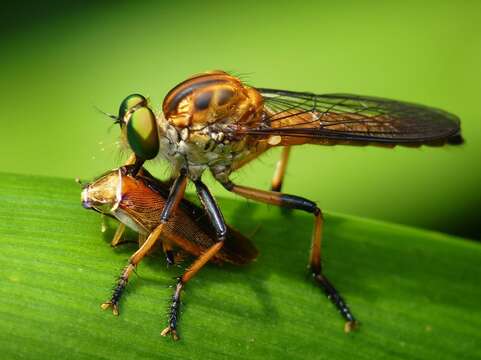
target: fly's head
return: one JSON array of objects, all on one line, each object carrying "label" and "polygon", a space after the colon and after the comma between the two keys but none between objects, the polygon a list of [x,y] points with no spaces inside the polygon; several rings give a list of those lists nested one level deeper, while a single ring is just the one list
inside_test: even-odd
[{"label": "fly's head", "polygon": [[131,149],[135,154],[137,158],[144,160],[149,160],[157,156],[159,149],[159,129],[155,115],[149,106],[148,101],[145,97],[139,94],[131,94],[124,99],[121,103],[116,121],[121,126],[122,139]]},{"label": "fly's head", "polygon": [[120,169],[118,170],[110,171],[92,182],[84,186],[81,195],[82,204],[84,208],[89,209],[105,214],[109,214],[115,211],[119,204],[122,198],[122,174]]}]

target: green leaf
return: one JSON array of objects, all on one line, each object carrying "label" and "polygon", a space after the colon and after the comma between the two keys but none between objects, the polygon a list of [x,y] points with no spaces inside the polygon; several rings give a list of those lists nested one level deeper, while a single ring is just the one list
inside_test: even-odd
[{"label": "green leaf", "polygon": [[0,179],[0,344],[1,358],[110,358],[114,359],[169,358],[223,358],[376,359],[380,358],[419,359],[481,358],[481,245],[437,233],[330,213],[326,215],[324,254],[325,271],[344,296],[362,324],[359,332],[343,334],[343,321],[328,300],[309,278],[306,268],[312,224],[311,216],[297,212],[286,213],[275,208],[244,201],[220,200],[227,221],[247,234],[255,232],[253,239],[261,253],[257,261],[243,268],[208,265],[187,286],[184,294],[179,343],[159,336],[166,323],[166,315],[174,281],[181,268],[167,269],[162,254],[153,254],[143,262],[130,283],[118,318],[100,309],[100,303],[108,299],[115,280],[135,246],[130,244],[113,249],[108,245],[113,231],[101,234],[99,215],[83,210],[80,204],[78,185],[71,180],[1,174]]}]

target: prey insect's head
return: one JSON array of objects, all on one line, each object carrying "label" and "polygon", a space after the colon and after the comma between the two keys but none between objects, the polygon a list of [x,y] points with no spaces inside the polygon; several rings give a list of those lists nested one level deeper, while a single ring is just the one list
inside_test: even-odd
[{"label": "prey insect's head", "polygon": [[122,196],[122,174],[120,169],[118,170],[110,171],[92,182],[83,186],[83,189],[81,195],[82,206],[87,209],[91,209],[104,214],[109,214],[117,208]]},{"label": "prey insect's head", "polygon": [[118,122],[122,130],[122,135],[138,158],[144,160],[149,160],[155,157],[159,151],[159,139],[157,123],[155,115],[148,105],[147,99],[143,96],[139,94],[131,94],[122,101],[120,106],[118,116],[116,122]]}]

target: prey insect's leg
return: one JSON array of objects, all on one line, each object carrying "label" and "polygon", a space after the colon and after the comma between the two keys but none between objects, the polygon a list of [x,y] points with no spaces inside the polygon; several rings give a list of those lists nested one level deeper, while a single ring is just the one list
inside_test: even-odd
[{"label": "prey insect's leg", "polygon": [[283,181],[287,166],[290,150],[290,146],[286,146],[282,148],[282,150],[281,157],[278,162],[277,161],[276,167],[272,181],[271,188],[272,191],[280,192],[282,187]]},{"label": "prey insect's leg", "polygon": [[114,290],[111,299],[101,305],[102,309],[106,309],[112,307],[113,312],[116,316],[119,313],[118,306],[119,301],[127,284],[129,277],[132,272],[148,252],[153,248],[163,231],[166,224],[176,209],[184,194],[187,181],[186,173],[184,170],[177,179],[171,189],[161,214],[161,222],[149,235],[146,240],[134,254],[129,259],[128,264],[122,272],[120,277]]},{"label": "prey insect's leg", "polygon": [[162,243],[163,250],[166,257],[167,266],[171,267],[170,266],[174,265],[175,261],[175,259],[172,245],[169,241],[165,240]]},{"label": "prey insect's leg", "polygon": [[320,286],[331,301],[337,308],[346,321],[344,329],[347,333],[356,327],[356,321],[345,301],[332,284],[322,272],[321,255],[322,230],[323,226],[323,216],[321,211],[314,202],[298,196],[284,194],[272,191],[266,191],[235,185],[231,181],[223,184],[226,189],[246,198],[269,204],[287,208],[302,210],[313,214],[315,218],[314,226],[311,245],[310,262],[310,270],[315,281]]},{"label": "prey insect's leg", "polygon": [[104,233],[107,231],[107,227],[106,216],[105,214],[101,214],[101,232]]},{"label": "prey insect's leg", "polygon": [[143,234],[140,234],[139,232],[138,236],[138,240],[137,242],[139,247],[140,247],[144,244],[147,239],[147,236]]},{"label": "prey insect's leg", "polygon": [[126,227],[123,223],[120,223],[117,229],[111,242],[111,246],[114,247],[115,247],[120,243],[122,236],[125,231]]},{"label": "prey insect's leg", "polygon": [[[120,223],[117,229],[111,242],[111,246],[115,247],[120,244],[121,238],[122,236],[125,231],[126,227],[123,223]],[[131,154],[128,159],[124,165],[124,166],[136,164],[137,160],[135,154]],[[143,164],[139,165],[142,166],[142,165]]]},{"label": "prey insect's leg", "polygon": [[[116,247],[120,245],[131,243],[138,243],[140,247],[146,238],[145,235],[140,235],[139,233],[139,241],[137,242],[130,240],[122,240],[122,237],[126,229],[126,227],[123,223],[119,223],[119,225],[117,229],[111,242],[111,247]],[[142,241],[140,240],[143,236],[144,240]]]},{"label": "prey insect's leg", "polygon": [[222,248],[227,232],[227,228],[224,219],[220,210],[208,188],[198,179],[195,183],[197,193],[203,205],[216,232],[217,242],[213,245],[197,259],[195,261],[184,273],[178,280],[172,300],[170,311],[169,324],[161,333],[162,337],[170,333],[175,340],[179,339],[176,328],[179,316],[180,306],[180,300],[181,292],[186,283],[195,276],[198,271]]}]

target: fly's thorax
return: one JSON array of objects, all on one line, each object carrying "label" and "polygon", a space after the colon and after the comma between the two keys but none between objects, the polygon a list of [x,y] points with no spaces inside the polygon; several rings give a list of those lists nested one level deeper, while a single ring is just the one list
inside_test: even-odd
[{"label": "fly's thorax", "polygon": [[187,167],[190,178],[197,178],[208,168],[215,173],[229,173],[233,162],[238,158],[243,156],[246,146],[245,139],[231,136],[235,132],[230,128],[238,128],[244,126],[255,126],[262,120],[263,106],[263,99],[257,90],[243,84],[239,79],[221,71],[214,71],[191,77],[171,90],[164,99],[163,108],[164,121],[166,125],[164,131],[165,137],[161,142],[161,155],[174,165],[175,170],[182,166]]},{"label": "fly's thorax", "polygon": [[229,174],[233,163],[238,159],[245,156],[248,152],[247,138],[231,139],[222,131],[223,127],[216,124],[212,124],[199,129],[183,128],[178,128],[168,123],[162,130],[163,135],[160,140],[160,155],[170,163],[173,167],[175,172],[182,168],[187,168],[190,179],[195,179],[199,178],[205,170],[209,169],[214,173],[224,172]]},{"label": "fly's thorax", "polygon": [[216,123],[228,125],[233,124],[250,124],[260,122],[263,106],[263,98],[256,90],[243,84],[239,79],[221,71],[214,71],[194,76],[173,88],[164,99],[163,110],[165,117],[169,123],[177,128],[188,128],[195,130]]}]

